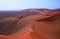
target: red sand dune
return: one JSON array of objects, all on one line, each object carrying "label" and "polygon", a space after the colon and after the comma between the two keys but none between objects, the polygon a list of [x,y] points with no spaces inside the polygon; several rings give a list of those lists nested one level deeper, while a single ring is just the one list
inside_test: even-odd
[{"label": "red sand dune", "polygon": [[19,31],[14,34],[10,35],[11,36],[0,35],[0,39],[60,39],[60,11],[54,10],[56,11],[50,10],[52,11],[45,11],[40,13],[42,14],[39,14],[31,16],[26,17],[21,20],[17,22],[19,25],[20,21],[27,20],[28,22],[26,26],[24,27]]}]

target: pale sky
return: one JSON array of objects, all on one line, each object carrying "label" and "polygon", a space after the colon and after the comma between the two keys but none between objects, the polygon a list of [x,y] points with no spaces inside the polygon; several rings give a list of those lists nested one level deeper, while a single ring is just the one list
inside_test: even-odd
[{"label": "pale sky", "polygon": [[0,11],[3,10],[19,10],[31,8],[46,8],[51,9],[60,8],[60,0],[0,0]]}]

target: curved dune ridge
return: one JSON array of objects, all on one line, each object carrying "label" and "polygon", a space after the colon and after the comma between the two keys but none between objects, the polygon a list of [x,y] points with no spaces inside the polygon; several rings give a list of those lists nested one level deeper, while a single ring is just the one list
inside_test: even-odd
[{"label": "curved dune ridge", "polygon": [[[24,15],[20,16],[22,15],[17,15],[13,17],[14,16],[10,17],[6,17],[2,19],[0,19],[0,39],[60,39],[60,9],[51,10],[47,9],[28,9],[24,11],[23,9],[24,12]],[[33,15],[29,15],[30,13],[27,15],[26,16],[27,13],[25,15],[25,12],[29,12],[32,11],[30,12],[36,12],[36,13]],[[38,11],[38,15],[37,13],[36,15],[37,12],[36,11]],[[32,14],[33,13],[31,13],[31,14]]]}]

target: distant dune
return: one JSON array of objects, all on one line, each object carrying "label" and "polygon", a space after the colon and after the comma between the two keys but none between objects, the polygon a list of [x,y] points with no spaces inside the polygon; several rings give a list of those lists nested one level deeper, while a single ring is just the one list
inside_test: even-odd
[{"label": "distant dune", "polygon": [[52,10],[48,9],[28,9],[20,11],[13,12],[15,11],[11,12],[0,12],[0,39],[60,39],[60,9],[56,9]]}]

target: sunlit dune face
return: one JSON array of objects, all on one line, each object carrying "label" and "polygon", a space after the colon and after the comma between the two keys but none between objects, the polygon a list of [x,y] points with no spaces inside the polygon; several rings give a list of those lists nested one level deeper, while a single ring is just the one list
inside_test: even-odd
[{"label": "sunlit dune face", "polygon": [[[34,33],[36,34],[40,34],[38,36],[40,36],[41,39],[41,36],[42,36],[42,39],[44,38],[46,38],[46,39],[60,39],[59,37],[60,37],[60,15],[58,14],[51,15],[51,17],[43,18],[43,19],[38,19],[35,21],[36,23],[32,27],[33,30],[34,30],[34,33],[32,35],[34,35]],[[47,16],[48,16],[48,15]],[[49,15],[50,16],[50,15]],[[45,16],[46,17],[46,16]],[[36,33],[35,32],[36,32]]]},{"label": "sunlit dune face", "polygon": [[[35,25],[33,25],[34,27],[33,27],[34,33],[33,34],[34,35],[34,33],[36,34],[40,34],[38,36],[40,36],[40,39],[42,35],[42,38],[46,38],[47,39],[47,38],[55,38],[56,37],[56,39],[60,37],[60,25],[56,24],[55,26],[54,24],[43,23],[43,22],[40,22],[39,24],[35,24]],[[36,33],[35,32],[36,32]]]}]

